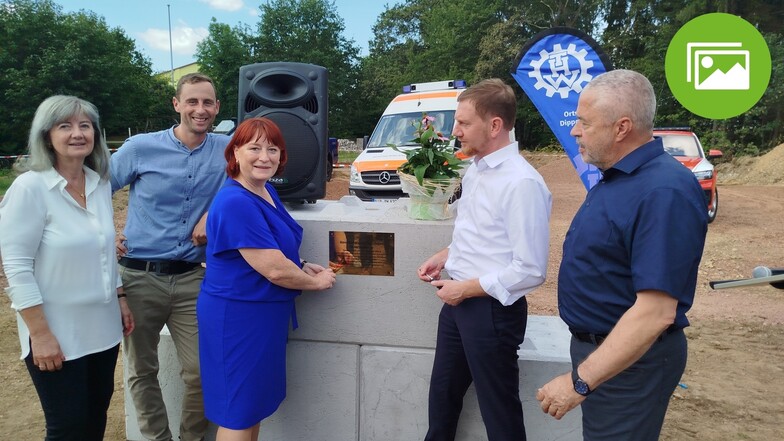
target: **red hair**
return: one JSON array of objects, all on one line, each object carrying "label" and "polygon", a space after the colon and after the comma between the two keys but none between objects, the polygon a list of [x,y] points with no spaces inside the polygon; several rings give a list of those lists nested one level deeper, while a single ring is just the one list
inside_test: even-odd
[{"label": "red hair", "polygon": [[264,117],[253,117],[245,120],[239,125],[225,150],[224,155],[227,162],[226,172],[231,178],[235,178],[239,175],[240,169],[234,154],[234,149],[261,138],[265,138],[270,144],[274,145],[280,149],[280,161],[275,176],[279,176],[283,173],[284,167],[287,161],[287,154],[285,145],[285,141],[279,128],[272,120]]}]

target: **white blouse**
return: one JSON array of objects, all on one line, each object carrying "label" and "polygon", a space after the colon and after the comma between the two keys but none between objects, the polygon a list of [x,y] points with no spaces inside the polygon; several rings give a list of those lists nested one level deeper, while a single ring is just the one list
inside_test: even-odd
[{"label": "white blouse", "polygon": [[[41,304],[50,329],[57,340],[67,361],[108,349],[118,344],[122,338],[122,322],[116,290],[121,285],[115,255],[113,213],[110,184],[91,169],[84,167],[85,175],[86,209],[79,206],[66,190],[67,181],[54,169],[41,172],[29,171],[16,178],[0,203],[0,253],[9,286],[7,292],[12,302],[12,308],[18,311]],[[30,352],[29,331],[21,315],[17,313],[18,331],[23,359]]]}]

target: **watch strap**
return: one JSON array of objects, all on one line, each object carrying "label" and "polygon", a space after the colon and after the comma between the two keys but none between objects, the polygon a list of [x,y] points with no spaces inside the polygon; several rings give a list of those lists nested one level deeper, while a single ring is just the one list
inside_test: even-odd
[{"label": "watch strap", "polygon": [[571,375],[575,392],[583,396],[591,395],[592,391],[586,382],[579,377],[578,370],[577,368],[574,368]]}]

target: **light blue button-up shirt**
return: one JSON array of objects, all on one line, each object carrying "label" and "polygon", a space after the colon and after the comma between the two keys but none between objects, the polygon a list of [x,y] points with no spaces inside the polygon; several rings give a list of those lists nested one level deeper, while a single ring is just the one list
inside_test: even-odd
[{"label": "light blue button-up shirt", "polygon": [[191,238],[194,227],[209,207],[214,196],[226,179],[224,151],[231,137],[209,133],[202,144],[192,150],[175,138],[174,127],[163,131],[137,135],[129,138],[111,158],[111,183],[113,192],[130,185],[127,220],[124,232],[126,237],[127,257],[145,260],[181,260],[195,262],[205,262],[205,247],[192,245]]}]

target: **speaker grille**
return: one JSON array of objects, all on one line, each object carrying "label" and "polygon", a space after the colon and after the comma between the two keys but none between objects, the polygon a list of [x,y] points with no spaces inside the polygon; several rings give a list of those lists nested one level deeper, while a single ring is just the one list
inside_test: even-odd
[{"label": "speaker grille", "polygon": [[312,96],[310,100],[308,102],[304,103],[302,107],[309,112],[313,114],[317,114],[319,110],[318,101],[316,97]]},{"label": "speaker grille", "polygon": [[288,161],[285,167],[284,176],[280,179],[271,180],[280,194],[285,194],[302,189],[306,183],[310,182],[310,178],[315,172],[320,163],[319,152],[323,150],[310,124],[298,116],[285,110],[277,109],[270,109],[262,112],[257,116],[263,116],[275,122],[280,128],[286,144]]},{"label": "speaker grille", "polygon": [[258,100],[254,98],[250,93],[246,97],[244,104],[244,109],[245,113],[250,114],[261,107],[262,103]]},{"label": "speaker grille", "polygon": [[[246,114],[250,114],[263,106],[263,103],[259,100],[255,98],[249,93],[246,97],[243,107]],[[318,99],[313,95],[308,101],[301,106],[305,110],[312,114],[318,114],[319,108]]]},{"label": "speaker grille", "polygon": [[242,121],[254,117],[267,117],[278,125],[286,142],[288,161],[282,175],[269,179],[283,201],[313,201],[323,198],[326,193],[327,159],[328,73],[325,67],[308,64],[281,62],[269,62],[242,66],[239,73],[238,120]]}]

